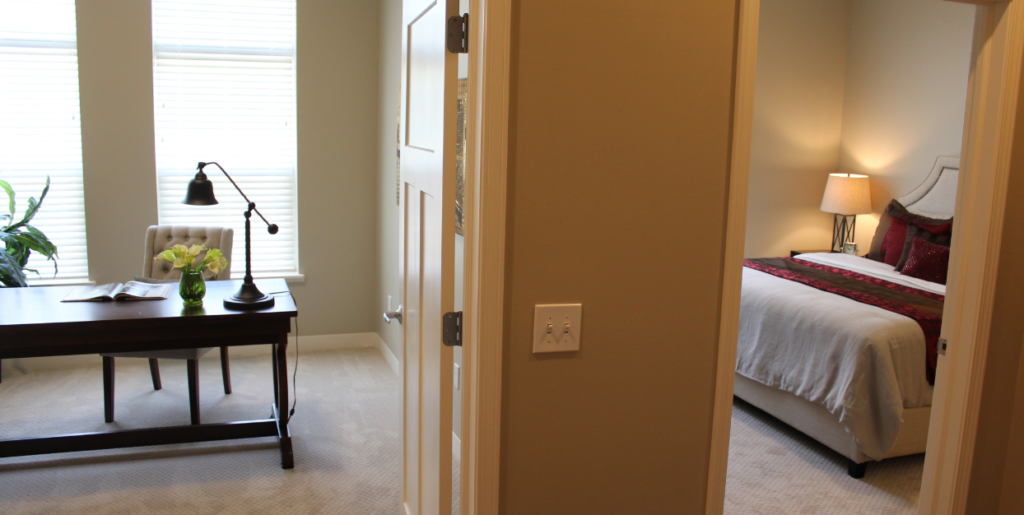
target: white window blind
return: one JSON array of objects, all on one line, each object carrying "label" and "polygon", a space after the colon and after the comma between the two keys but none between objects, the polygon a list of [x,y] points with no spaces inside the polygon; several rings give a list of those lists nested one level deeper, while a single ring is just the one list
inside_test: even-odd
[{"label": "white window blind", "polygon": [[[27,274],[30,284],[84,280],[88,278],[82,166],[75,0],[0,0],[0,178],[10,183],[16,193],[17,207],[16,218],[20,220],[28,206],[29,197],[39,198],[48,175],[51,181],[49,193],[31,224],[46,234],[58,249],[58,274],[54,277],[54,264],[34,253],[30,256],[28,267],[39,270],[39,275]],[[0,191],[0,215],[9,213],[6,194]]]},{"label": "white window blind", "polygon": [[252,221],[253,271],[257,276],[298,274],[297,243],[295,58],[295,0],[153,0],[155,117],[159,208],[160,224],[225,226],[235,228],[232,275],[239,279],[244,273],[244,200],[214,165],[204,170],[214,184],[219,205],[200,207],[181,204],[189,180],[194,176],[197,163],[215,161],[221,164],[269,221],[280,226],[279,234],[269,235],[263,222],[254,214]]}]

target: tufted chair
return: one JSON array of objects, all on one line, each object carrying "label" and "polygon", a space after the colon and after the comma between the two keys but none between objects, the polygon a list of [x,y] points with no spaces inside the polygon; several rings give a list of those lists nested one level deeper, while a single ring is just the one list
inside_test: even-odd
[{"label": "tufted chair", "polygon": [[[229,280],[232,261],[233,228],[198,226],[158,225],[149,227],[147,231],[142,276],[149,279],[174,281],[180,279],[180,271],[172,268],[170,263],[157,259],[158,254],[178,244],[189,246],[195,244],[204,245],[211,249],[220,249],[228,260],[228,266],[216,275],[204,272],[206,280]],[[154,390],[162,389],[158,359],[186,359],[187,363],[191,420],[192,424],[200,424],[199,407],[198,359],[209,352],[212,348],[103,354],[105,420],[109,423],[114,421],[114,357],[148,358],[153,382]],[[228,347],[220,347],[220,356],[225,395],[231,393]],[[205,257],[203,253],[196,257],[200,260]]]}]

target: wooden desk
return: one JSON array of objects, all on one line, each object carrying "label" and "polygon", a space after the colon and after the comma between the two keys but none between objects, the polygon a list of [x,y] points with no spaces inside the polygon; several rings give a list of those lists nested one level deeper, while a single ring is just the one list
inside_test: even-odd
[{"label": "wooden desk", "polygon": [[[279,438],[283,468],[293,468],[292,446],[287,423],[288,395],[286,349],[292,318],[297,316],[297,308],[290,295],[276,295],[275,307],[257,311],[242,312],[225,309],[221,300],[238,289],[242,281],[209,281],[203,307],[186,309],[175,291],[167,300],[60,303],[73,287],[0,288],[0,359],[247,345],[272,344],[274,398],[269,419],[260,420],[76,434],[0,441],[0,458],[6,457],[142,446],[274,436]],[[256,281],[264,293],[288,292],[284,279]],[[97,417],[103,417],[102,406],[97,406]]]}]

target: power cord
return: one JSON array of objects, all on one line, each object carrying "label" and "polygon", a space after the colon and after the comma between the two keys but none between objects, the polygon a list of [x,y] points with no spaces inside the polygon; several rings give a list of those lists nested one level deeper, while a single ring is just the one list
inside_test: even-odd
[{"label": "power cord", "polygon": [[[287,416],[286,423],[290,423],[291,419],[295,414],[297,402],[297,373],[299,362],[299,327],[297,317],[294,318],[295,330],[295,363],[293,371],[293,384],[292,388],[293,396],[293,404]],[[268,294],[273,296],[284,295],[290,295],[294,304],[298,305],[296,300],[290,291],[280,291]]]}]

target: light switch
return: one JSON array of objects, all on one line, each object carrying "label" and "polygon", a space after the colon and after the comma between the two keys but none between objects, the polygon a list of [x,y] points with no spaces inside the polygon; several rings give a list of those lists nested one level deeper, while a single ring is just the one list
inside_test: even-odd
[{"label": "light switch", "polygon": [[547,305],[535,305],[534,330],[533,353],[578,351],[580,347],[581,321],[582,304],[549,304]]}]

